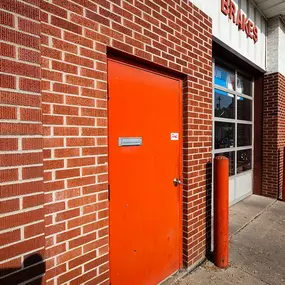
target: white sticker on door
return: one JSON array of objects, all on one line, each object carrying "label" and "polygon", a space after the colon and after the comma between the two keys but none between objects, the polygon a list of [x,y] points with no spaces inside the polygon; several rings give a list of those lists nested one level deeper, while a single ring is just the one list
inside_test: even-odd
[{"label": "white sticker on door", "polygon": [[177,133],[171,133],[171,140],[179,140],[179,134]]}]

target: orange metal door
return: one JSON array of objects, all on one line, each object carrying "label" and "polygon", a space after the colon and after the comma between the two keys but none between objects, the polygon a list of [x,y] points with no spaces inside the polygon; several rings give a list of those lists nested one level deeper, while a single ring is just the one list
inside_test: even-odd
[{"label": "orange metal door", "polygon": [[[181,186],[174,187],[173,179],[181,177],[181,109],[181,81],[176,79],[124,63],[109,59],[108,64],[109,98],[109,168],[110,200],[110,272],[112,285],[155,285],[179,269],[182,255],[181,224]],[[119,146],[119,138],[134,138],[141,138],[142,146]]]}]

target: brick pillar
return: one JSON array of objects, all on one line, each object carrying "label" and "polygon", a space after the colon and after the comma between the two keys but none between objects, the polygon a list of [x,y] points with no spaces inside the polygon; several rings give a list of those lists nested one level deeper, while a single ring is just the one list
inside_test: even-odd
[{"label": "brick pillar", "polygon": [[280,190],[279,197],[280,199],[282,194],[283,180],[283,152],[285,145],[285,76],[279,73],[278,78],[278,144],[280,151],[280,166],[279,173],[280,173],[279,178]]},{"label": "brick pillar", "polygon": [[[278,169],[278,151],[283,149],[285,145],[285,138],[284,134],[285,128],[285,77],[279,73],[265,74],[264,81],[263,122],[263,164],[262,187],[262,195],[274,198],[278,198],[278,189],[279,185],[282,186],[282,176],[283,170],[282,163],[283,151],[280,152],[280,169]],[[278,183],[278,171],[280,171],[280,183]]]},{"label": "brick pillar", "polygon": [[0,284],[18,284],[33,279],[36,283],[44,271],[43,255],[44,247],[44,220],[43,203],[44,203],[42,166],[43,162],[42,153],[42,132],[41,109],[40,82],[40,12],[38,0],[22,2],[13,0],[0,0],[0,35],[1,39],[0,50],[1,61],[0,65],[1,69],[0,82],[1,91],[0,96],[0,224]]}]

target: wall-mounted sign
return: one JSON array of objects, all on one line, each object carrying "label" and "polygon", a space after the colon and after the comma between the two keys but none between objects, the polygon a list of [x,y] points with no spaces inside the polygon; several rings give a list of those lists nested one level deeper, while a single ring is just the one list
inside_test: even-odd
[{"label": "wall-mounted sign", "polygon": [[245,32],[249,38],[253,39],[255,43],[258,41],[258,29],[256,25],[249,19],[247,17],[245,13],[243,13],[241,9],[231,0],[221,0],[221,10],[223,14],[229,17],[229,19],[233,21],[233,23],[237,25],[239,29]]},{"label": "wall-mounted sign", "polygon": [[171,133],[171,140],[179,140],[179,133]]}]

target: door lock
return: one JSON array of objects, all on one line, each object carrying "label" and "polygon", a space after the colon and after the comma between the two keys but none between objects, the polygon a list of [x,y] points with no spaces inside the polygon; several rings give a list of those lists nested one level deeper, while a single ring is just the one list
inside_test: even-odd
[{"label": "door lock", "polygon": [[173,183],[176,188],[177,186],[182,184],[181,180],[177,178],[174,178]]}]

